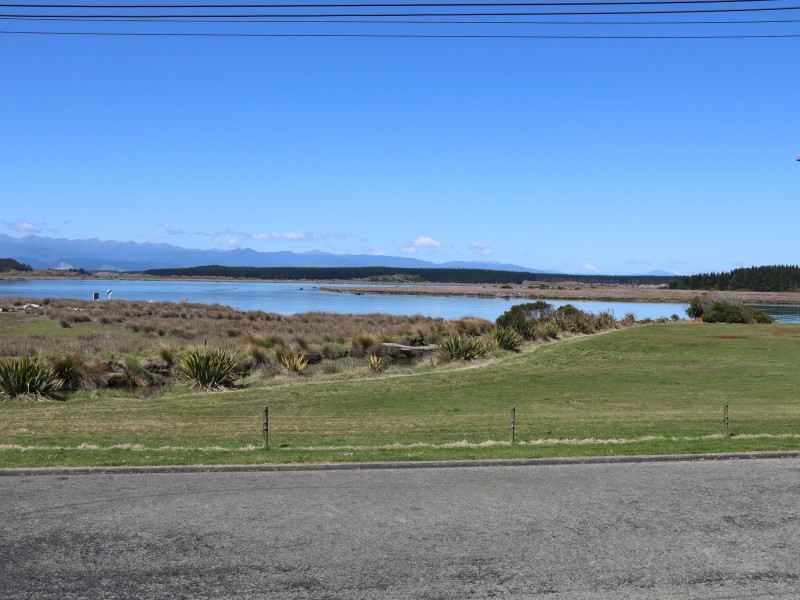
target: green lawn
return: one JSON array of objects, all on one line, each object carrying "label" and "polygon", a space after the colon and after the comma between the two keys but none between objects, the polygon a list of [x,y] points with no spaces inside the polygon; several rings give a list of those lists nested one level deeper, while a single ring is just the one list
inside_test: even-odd
[{"label": "green lawn", "polygon": [[[290,385],[210,394],[170,392],[145,398],[104,394],[46,403],[0,403],[0,466],[286,462],[329,460],[396,460],[735,451],[740,450],[800,449],[800,325],[725,325],[682,322],[644,326],[540,346],[521,354],[457,369],[338,382],[304,382],[302,378]],[[270,405],[270,451],[261,449],[262,406]],[[511,405],[516,407],[516,445],[507,446]],[[722,407],[730,404],[730,437],[722,438]],[[118,445],[139,445],[138,449],[109,447]],[[466,445],[445,447],[465,440]]]}]

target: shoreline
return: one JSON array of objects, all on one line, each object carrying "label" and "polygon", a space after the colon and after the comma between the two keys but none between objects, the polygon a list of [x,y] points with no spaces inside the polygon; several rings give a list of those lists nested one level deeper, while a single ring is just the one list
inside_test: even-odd
[{"label": "shoreline", "polygon": [[535,301],[540,300],[572,300],[618,302],[663,303],[688,303],[695,296],[708,293],[727,301],[748,304],[800,304],[800,292],[705,291],[701,290],[678,290],[638,286],[627,286],[607,284],[584,285],[568,284],[547,286],[543,285],[527,286],[517,285],[507,286],[472,284],[474,285],[398,285],[394,284],[380,285],[365,284],[356,289],[334,285],[323,285],[319,289],[334,293],[460,296],[503,298],[511,300]]}]

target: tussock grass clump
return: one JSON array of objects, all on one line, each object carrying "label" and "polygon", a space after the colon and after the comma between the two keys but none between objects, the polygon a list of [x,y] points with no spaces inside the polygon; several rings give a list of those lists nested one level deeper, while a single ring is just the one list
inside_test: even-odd
[{"label": "tussock grass clump", "polygon": [[269,353],[265,347],[261,345],[249,344],[246,348],[247,354],[251,357],[252,361],[255,365],[261,365],[269,361]]},{"label": "tussock grass clump", "polygon": [[144,387],[150,385],[154,380],[153,375],[145,368],[137,357],[133,356],[125,356],[122,366],[122,373],[115,378],[115,383],[129,387]]},{"label": "tussock grass clump", "polygon": [[203,348],[190,351],[178,364],[176,370],[180,378],[189,383],[190,388],[197,388],[207,391],[216,391],[230,388],[238,376],[238,366],[235,353],[225,348],[209,349]]},{"label": "tussock grass clump", "polygon": [[349,352],[351,356],[363,356],[373,351],[378,351],[380,348],[380,344],[377,339],[370,334],[365,332],[361,332],[351,337],[350,342],[350,348]]},{"label": "tussock grass clump", "polygon": [[438,355],[446,360],[474,360],[482,356],[486,353],[486,346],[483,341],[479,338],[455,334],[456,335],[446,336],[441,339],[437,350]]},{"label": "tussock grass clump", "polygon": [[157,350],[157,355],[164,361],[168,368],[170,368],[174,365],[176,358],[176,349],[172,346],[165,344],[160,344]]},{"label": "tussock grass clump", "polygon": [[52,360],[52,369],[54,374],[61,383],[61,388],[72,390],[94,390],[104,385],[106,372],[104,366],[96,362],[90,362],[81,352],[71,352]]},{"label": "tussock grass clump", "polygon": [[0,359],[0,392],[10,399],[25,398],[38,400],[45,399],[50,399],[50,393],[58,389],[61,383],[52,369],[37,357],[25,356],[17,358],[8,358]]},{"label": "tussock grass clump", "polygon": [[494,326],[490,321],[481,318],[473,317],[465,317],[454,321],[449,324],[449,328],[458,334],[470,336],[480,336],[492,330]]}]

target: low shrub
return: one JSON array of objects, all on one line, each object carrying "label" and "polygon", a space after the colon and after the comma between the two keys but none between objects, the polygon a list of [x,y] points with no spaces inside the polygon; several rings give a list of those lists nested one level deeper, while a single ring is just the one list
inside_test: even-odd
[{"label": "low shrub", "polygon": [[731,303],[720,300],[715,300],[708,309],[704,311],[701,318],[704,322],[711,323],[757,323],[766,324],[773,323],[774,319],[764,312],[744,305]]},{"label": "low shrub", "polygon": [[542,301],[537,301],[533,303],[525,303],[513,306],[501,316],[496,319],[496,326],[509,328],[514,330],[526,339],[532,339],[535,328],[537,323],[544,322],[555,316],[555,310],[552,304]]},{"label": "low shrub", "polygon": [[685,311],[688,317],[694,319],[702,317],[706,310],[710,308],[713,301],[708,293],[707,294],[699,295],[692,298],[689,303],[689,307]]}]

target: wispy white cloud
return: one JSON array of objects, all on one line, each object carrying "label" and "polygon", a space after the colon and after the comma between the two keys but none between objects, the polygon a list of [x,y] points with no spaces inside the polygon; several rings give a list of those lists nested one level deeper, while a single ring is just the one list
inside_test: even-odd
[{"label": "wispy white cloud", "polygon": [[181,236],[185,234],[185,231],[181,229],[173,227],[170,223],[161,223],[160,225],[163,231],[167,234],[171,236]]},{"label": "wispy white cloud", "polygon": [[494,252],[493,247],[492,249],[491,244],[482,242],[472,242],[469,246],[470,249],[479,253],[484,256],[491,256]]},{"label": "wispy white cloud", "polygon": [[281,233],[255,233],[245,234],[251,239],[257,241],[269,241],[273,240],[288,241],[317,241],[325,239],[331,236],[316,232],[285,232]]},{"label": "wispy white cloud", "polygon": [[595,266],[589,263],[588,263],[583,266],[583,269],[590,272],[595,274],[599,273],[599,269]]},{"label": "wispy white cloud", "polygon": [[18,219],[14,221],[3,220],[2,222],[8,230],[20,233],[33,234],[39,234],[48,231],[57,231],[48,227],[47,223],[26,221],[24,220]]},{"label": "wispy white cloud", "polygon": [[216,244],[219,246],[224,246],[232,248],[239,246],[240,242],[240,238],[234,235],[221,236],[223,237],[216,238]]},{"label": "wispy white cloud", "polygon": [[425,250],[429,253],[435,253],[438,249],[442,247],[442,243],[428,236],[419,236],[408,244],[400,248],[400,252],[412,255],[416,254],[421,250]]},{"label": "wispy white cloud", "polygon": [[272,241],[297,242],[314,242],[335,239],[345,239],[357,237],[350,233],[334,232],[304,232],[298,231],[276,232],[257,232],[228,229],[221,230],[207,229],[199,231],[186,231],[175,227],[168,223],[160,223],[162,235],[192,237],[202,237],[214,239],[214,245],[231,247],[250,242],[268,242]]},{"label": "wispy white cloud", "polygon": [[412,243],[413,246],[419,248],[427,248],[432,249],[441,247],[442,243],[429,237],[425,236],[418,236]]}]

